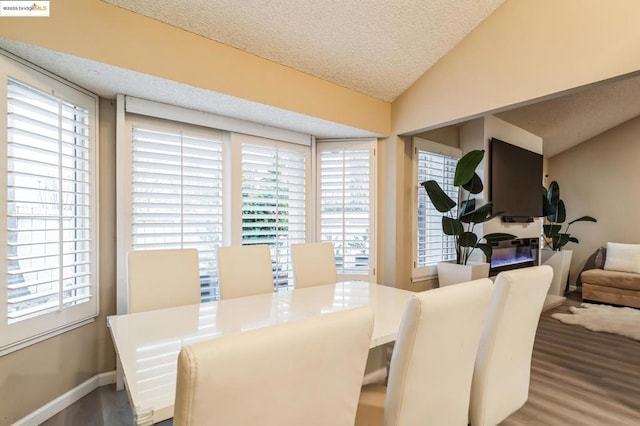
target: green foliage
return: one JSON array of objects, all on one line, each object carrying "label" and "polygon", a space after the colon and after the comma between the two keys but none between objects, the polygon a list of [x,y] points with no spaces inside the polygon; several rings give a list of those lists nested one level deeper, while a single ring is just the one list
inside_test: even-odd
[{"label": "green foliage", "polygon": [[492,255],[492,242],[504,241],[516,238],[515,235],[504,233],[493,233],[478,237],[473,230],[476,224],[483,223],[496,217],[498,213],[492,215],[492,202],[486,203],[476,208],[476,199],[471,198],[471,194],[479,194],[483,189],[482,181],[475,171],[477,167],[481,162],[485,154],[485,150],[474,150],[464,155],[457,164],[454,176],[454,186],[464,188],[468,194],[468,198],[461,203],[455,216],[453,210],[458,204],[447,195],[434,179],[420,183],[425,189],[431,202],[438,211],[443,214],[442,221],[443,233],[454,237],[456,248],[456,264],[466,264],[473,250],[477,248],[482,251],[489,261]]},{"label": "green foliage", "polygon": [[545,245],[555,251],[560,251],[568,242],[579,243],[579,240],[569,234],[569,228],[573,223],[580,222],[597,222],[596,219],[590,216],[583,216],[573,220],[568,223],[563,233],[562,230],[562,225],[566,220],[566,205],[560,197],[560,192],[559,185],[556,181],[552,181],[548,189],[542,186],[543,206],[543,213],[545,217],[545,223],[543,226],[543,233]]}]

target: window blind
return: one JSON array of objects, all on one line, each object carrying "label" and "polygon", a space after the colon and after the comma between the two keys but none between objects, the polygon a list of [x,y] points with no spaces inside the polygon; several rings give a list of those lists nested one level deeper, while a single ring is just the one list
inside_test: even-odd
[{"label": "window blind", "polygon": [[147,126],[133,125],[132,133],[132,250],[171,248],[198,248],[200,264],[201,292],[203,301],[217,299],[216,249],[223,241],[223,145],[220,137],[214,133],[209,137],[191,134],[183,130],[160,129]]},{"label": "window blind", "polygon": [[7,323],[11,324],[90,302],[94,296],[95,282],[93,278],[92,228],[94,221],[92,214],[92,163],[90,159],[90,112],[86,109],[9,78],[7,88],[7,251]]},{"label": "window blind", "polygon": [[[453,156],[416,149],[417,161],[417,248],[416,267],[421,267],[433,265],[440,261],[456,259],[455,242],[453,236],[447,236],[442,231],[442,213],[438,212],[430,201],[426,192],[420,184],[427,180],[435,180],[449,197],[457,202],[458,198],[458,190],[453,184],[453,180],[458,158]],[[453,211],[454,216],[457,215],[457,206]]]},{"label": "window blind", "polygon": [[273,262],[274,282],[277,288],[292,285],[293,272],[292,274],[291,244],[306,242],[306,183],[307,151],[288,149],[279,145],[242,143],[242,245],[264,244],[270,246]]},{"label": "window blind", "polygon": [[371,261],[372,247],[371,234],[373,230],[372,214],[373,210],[372,177],[373,149],[357,149],[349,147],[350,141],[340,144],[318,144],[319,182],[319,233],[321,241],[332,242],[335,248],[337,272],[342,275],[367,275],[371,273]]}]

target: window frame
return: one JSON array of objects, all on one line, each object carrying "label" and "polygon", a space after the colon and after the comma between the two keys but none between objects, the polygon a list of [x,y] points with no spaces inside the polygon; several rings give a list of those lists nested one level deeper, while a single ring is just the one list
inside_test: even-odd
[{"label": "window frame", "polygon": [[[246,144],[277,148],[304,153],[305,159],[305,241],[309,241],[313,233],[311,219],[312,201],[314,197],[312,190],[311,180],[313,165],[311,160],[312,154],[312,147],[258,136],[239,133],[230,133],[231,152],[230,183],[232,187],[231,195],[231,210],[229,214],[231,226],[230,245],[241,245],[243,241],[242,236],[242,218],[243,196],[242,192],[243,182],[242,157],[242,145]],[[274,286],[279,290],[293,288],[292,281],[285,285],[278,285],[274,278]],[[272,260],[276,260],[271,246]],[[292,279],[292,268],[288,273]]]},{"label": "window frame", "polygon": [[[418,246],[418,191],[425,191],[418,181],[418,151],[425,151],[437,154],[460,158],[462,157],[462,150],[456,147],[442,144],[432,141],[416,137],[412,137],[412,189],[411,193],[413,210],[412,208],[412,271],[411,278],[412,282],[432,279],[437,277],[437,263],[421,266],[417,266]],[[459,202],[460,192],[456,201]]]},{"label": "window frame", "polygon": [[[88,302],[51,312],[9,325],[7,321],[6,303],[8,295],[6,281],[0,286],[0,299],[5,305],[0,316],[0,333],[3,337],[0,341],[0,356],[26,347],[91,322],[99,315],[100,298],[99,281],[100,274],[99,267],[99,145],[98,133],[99,101],[98,96],[5,52],[0,52],[0,76],[4,82],[0,87],[0,131],[7,132],[7,82],[9,78],[89,111],[89,230],[91,298]],[[7,204],[7,180],[8,170],[0,175],[1,196],[0,202]],[[0,160],[6,164],[7,160],[7,145],[5,144]],[[4,271],[9,271],[6,257],[2,256],[0,261]],[[6,211],[5,222],[1,232],[7,242]]]},{"label": "window frame", "polygon": [[118,275],[124,277],[124,286],[117,289],[118,297],[118,314],[127,313],[128,307],[126,269],[126,254],[133,249],[133,239],[132,170],[133,128],[137,126],[152,130],[170,132],[183,132],[189,136],[205,138],[219,138],[222,142],[223,182],[223,228],[222,245],[226,244],[228,240],[225,223],[228,222],[228,198],[224,181],[226,180],[228,173],[226,159],[228,155],[228,145],[225,134],[219,130],[165,119],[127,113],[124,118],[123,130],[127,135],[118,143],[117,166],[118,172],[116,190],[118,200],[117,227],[117,233],[118,259],[123,259],[117,263]]},{"label": "window frame", "polygon": [[337,139],[317,140],[315,154],[316,158],[315,173],[315,215],[316,219],[315,224],[315,237],[316,241],[322,241],[321,234],[321,221],[322,217],[321,212],[322,205],[321,200],[322,195],[321,188],[321,153],[325,150],[334,150],[339,149],[348,150],[369,151],[369,175],[370,179],[369,188],[369,249],[368,274],[341,274],[338,269],[338,281],[357,280],[365,280],[371,282],[376,282],[377,270],[377,199],[377,155],[376,157],[377,139],[371,139]]}]

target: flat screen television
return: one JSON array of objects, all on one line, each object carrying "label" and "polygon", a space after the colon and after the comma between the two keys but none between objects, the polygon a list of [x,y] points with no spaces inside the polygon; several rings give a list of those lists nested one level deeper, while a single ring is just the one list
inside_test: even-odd
[{"label": "flat screen television", "polygon": [[543,216],[543,211],[541,191],[543,179],[543,156],[528,150],[508,143],[493,137],[490,141],[490,199],[493,203],[493,212],[499,212],[504,222],[530,222],[535,217]]}]

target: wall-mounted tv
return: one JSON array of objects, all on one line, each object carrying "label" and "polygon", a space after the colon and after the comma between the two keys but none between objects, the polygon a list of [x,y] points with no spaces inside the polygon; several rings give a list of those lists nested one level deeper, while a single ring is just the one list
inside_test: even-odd
[{"label": "wall-mounted tv", "polygon": [[499,212],[504,222],[531,222],[533,217],[539,217],[543,215],[543,211],[541,191],[543,179],[543,156],[528,150],[508,143],[493,137],[490,141],[490,199],[493,203],[493,212]]}]

